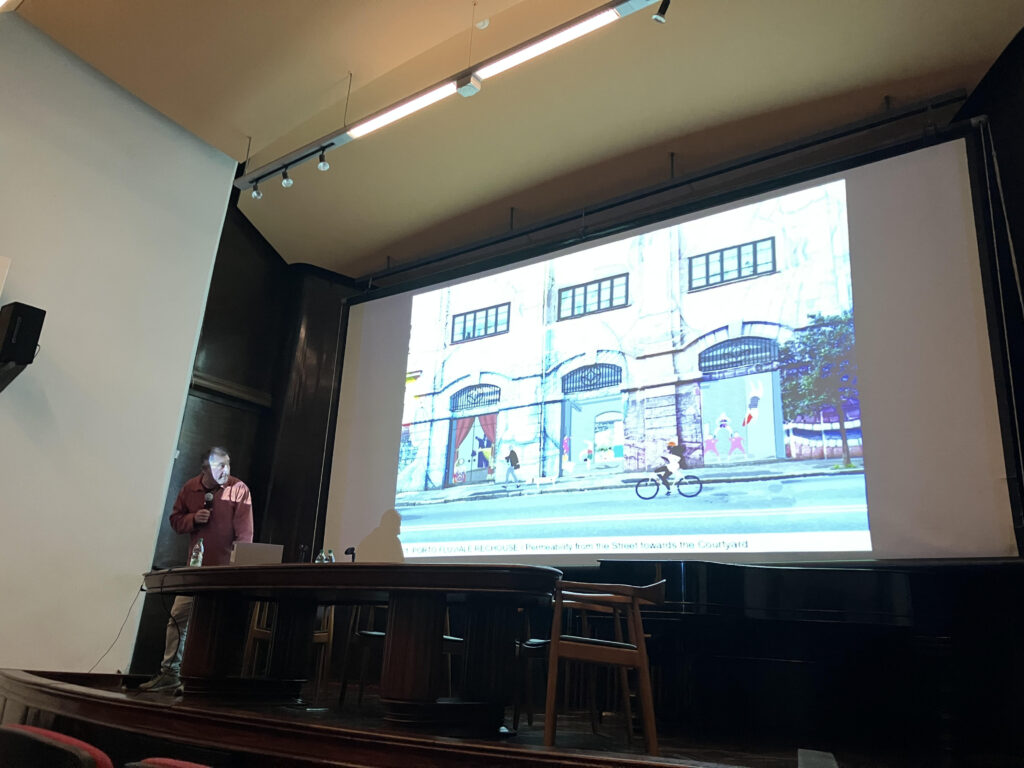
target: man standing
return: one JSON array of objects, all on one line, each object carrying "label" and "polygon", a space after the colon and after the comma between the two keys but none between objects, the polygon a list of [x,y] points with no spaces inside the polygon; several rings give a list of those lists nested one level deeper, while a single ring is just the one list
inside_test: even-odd
[{"label": "man standing", "polygon": [[509,483],[511,477],[511,482],[515,482],[518,487],[519,481],[516,475],[515,470],[520,468],[519,458],[514,448],[510,447],[508,454],[505,459],[508,463],[505,480],[505,484]]},{"label": "man standing", "polygon": [[[225,447],[213,446],[204,455],[201,473],[184,484],[174,503],[170,519],[171,526],[178,534],[189,534],[189,553],[201,538],[204,545],[203,566],[224,565],[229,564],[232,547],[235,541],[251,542],[253,537],[253,518],[250,491],[242,481],[230,475],[230,457]],[[189,596],[175,596],[166,630],[165,651],[160,674],[139,686],[142,691],[177,691],[181,688],[180,669],[193,597]]]}]

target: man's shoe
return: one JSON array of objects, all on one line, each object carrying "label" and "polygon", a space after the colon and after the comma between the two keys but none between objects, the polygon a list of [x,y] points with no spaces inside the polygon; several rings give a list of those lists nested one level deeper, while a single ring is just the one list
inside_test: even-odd
[{"label": "man's shoe", "polygon": [[176,690],[182,688],[182,684],[179,675],[168,672],[162,672],[153,678],[143,683],[139,687],[139,691],[150,692],[159,692]]},{"label": "man's shoe", "polygon": [[665,494],[666,497],[671,495],[671,490],[667,490],[666,489]]}]

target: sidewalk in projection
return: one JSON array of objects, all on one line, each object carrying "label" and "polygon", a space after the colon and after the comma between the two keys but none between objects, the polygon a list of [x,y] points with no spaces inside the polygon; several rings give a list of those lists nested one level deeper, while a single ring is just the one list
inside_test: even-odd
[{"label": "sidewalk in projection", "polygon": [[[681,471],[699,476],[704,489],[693,498],[660,492],[652,500],[641,499],[634,490],[637,482],[652,473],[586,474],[517,484],[497,482],[447,489],[444,502],[433,491],[399,493],[395,506],[403,516],[401,540],[407,556],[513,554],[660,549],[664,551],[756,551],[836,548],[847,551],[870,549],[863,460],[854,457],[852,468],[842,468],[842,458],[830,458],[721,465]],[[497,468],[499,482],[505,471]]]}]

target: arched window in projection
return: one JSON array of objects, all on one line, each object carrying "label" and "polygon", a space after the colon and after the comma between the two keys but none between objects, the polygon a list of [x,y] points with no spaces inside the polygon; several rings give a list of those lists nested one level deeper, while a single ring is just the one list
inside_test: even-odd
[{"label": "arched window in projection", "polygon": [[621,366],[608,363],[597,363],[577,368],[562,377],[562,391],[564,395],[561,448],[561,475],[583,475],[598,471],[618,471],[622,469],[624,450],[624,430],[623,426],[624,400],[620,390],[623,374]]},{"label": "arched window in projection", "polygon": [[776,340],[760,337],[744,337],[722,341],[699,353],[698,364],[703,376],[700,386],[704,466],[785,458],[785,435],[781,414],[782,406],[778,367],[779,346]]},{"label": "arched window in projection", "polygon": [[[500,388],[494,385],[481,384],[464,388],[451,396],[452,424],[448,468],[445,486],[485,483],[492,479],[495,471],[495,460],[494,451],[499,402],[501,395]],[[478,412],[491,407],[495,410]]]}]

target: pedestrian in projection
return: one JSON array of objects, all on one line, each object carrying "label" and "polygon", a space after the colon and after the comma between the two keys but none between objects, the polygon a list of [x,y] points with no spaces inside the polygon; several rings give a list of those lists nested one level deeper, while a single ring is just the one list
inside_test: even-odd
[{"label": "pedestrian in projection", "polygon": [[511,477],[511,482],[514,482],[518,486],[520,481],[514,471],[520,468],[519,458],[514,448],[510,447],[507,455],[505,459],[508,463],[508,467],[506,473],[505,484],[509,483]]}]

